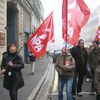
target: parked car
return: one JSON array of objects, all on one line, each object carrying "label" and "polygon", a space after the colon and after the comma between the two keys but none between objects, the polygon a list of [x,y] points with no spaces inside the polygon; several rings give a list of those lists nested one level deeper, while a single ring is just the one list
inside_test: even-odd
[{"label": "parked car", "polygon": [[55,63],[57,58],[61,53],[61,50],[54,50],[54,52],[52,56],[53,58],[53,63]]}]

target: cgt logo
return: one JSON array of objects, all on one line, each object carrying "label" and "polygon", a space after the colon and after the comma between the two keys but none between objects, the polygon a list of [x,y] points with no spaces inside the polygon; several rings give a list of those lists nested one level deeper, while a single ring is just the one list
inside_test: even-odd
[{"label": "cgt logo", "polygon": [[31,40],[32,47],[33,47],[36,52],[40,52],[40,51],[44,46],[42,43],[42,41],[46,39],[47,38],[47,34],[42,34],[41,36],[37,36],[37,33]]}]

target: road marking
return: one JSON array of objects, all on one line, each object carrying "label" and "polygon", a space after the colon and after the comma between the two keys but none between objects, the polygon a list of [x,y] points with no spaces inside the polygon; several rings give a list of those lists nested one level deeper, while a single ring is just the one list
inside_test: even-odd
[{"label": "road marking", "polygon": [[58,88],[58,74],[56,70],[55,71],[54,83],[53,87],[52,92],[57,92]]},{"label": "road marking", "polygon": [[[90,94],[92,92],[87,92],[83,91],[82,94]],[[52,92],[51,95],[58,95],[58,92]],[[67,92],[63,92],[64,96],[66,93]]]}]

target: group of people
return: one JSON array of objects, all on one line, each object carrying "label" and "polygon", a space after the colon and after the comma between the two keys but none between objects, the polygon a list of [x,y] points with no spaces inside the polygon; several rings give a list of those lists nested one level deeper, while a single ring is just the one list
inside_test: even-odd
[{"label": "group of people", "polygon": [[[76,95],[81,96],[82,96],[82,86],[85,74],[86,74],[86,66],[89,65],[91,70],[91,93],[97,92],[96,93],[96,100],[100,100],[100,46],[99,48],[100,42],[98,41],[93,41],[93,43],[92,47],[88,52],[87,50],[84,46],[84,40],[82,39],[81,38],[78,42],[77,46],[74,47],[69,50],[65,47],[62,48],[62,53],[57,59],[55,65],[55,69],[57,70],[59,78],[58,81],[58,89],[59,93],[58,98],[59,100],[63,100],[63,92],[64,86],[66,83],[66,88],[67,100],[74,100],[76,96]],[[18,89],[23,87],[24,86],[24,82],[23,77],[21,71],[24,67],[24,63],[22,58],[17,51],[16,46],[15,44],[12,44],[7,47],[7,51],[3,53],[2,61],[1,64],[1,68],[3,72],[4,76],[4,79],[3,84],[4,88],[8,89],[11,100],[18,100],[17,97],[17,93]],[[34,74],[35,58],[30,51],[29,57],[31,62],[32,70],[32,74]]]},{"label": "group of people", "polygon": [[94,94],[95,91],[96,93],[96,100],[100,100],[100,48],[99,46],[100,42],[96,40],[91,44],[93,44],[91,50],[90,48],[88,52],[87,50],[84,46],[84,40],[82,39],[81,38],[78,42],[77,46],[74,47],[69,50],[65,47],[62,48],[62,53],[57,59],[55,65],[55,69],[57,70],[58,74],[58,91],[59,93],[58,98],[59,100],[63,100],[63,89],[65,84],[66,84],[66,88],[67,100],[75,100],[76,96],[76,95],[81,96],[82,96],[82,88],[84,77],[86,74],[87,70],[87,66],[88,64],[91,70],[91,92],[89,93]]}]

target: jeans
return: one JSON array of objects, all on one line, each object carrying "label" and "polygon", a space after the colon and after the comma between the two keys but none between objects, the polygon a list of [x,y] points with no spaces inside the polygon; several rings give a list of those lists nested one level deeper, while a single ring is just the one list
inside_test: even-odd
[{"label": "jeans", "polygon": [[72,89],[73,77],[59,77],[58,83],[59,81],[58,86],[59,95],[58,96],[59,100],[63,100],[63,89],[65,84],[66,84],[66,88],[67,100],[72,100]]}]

